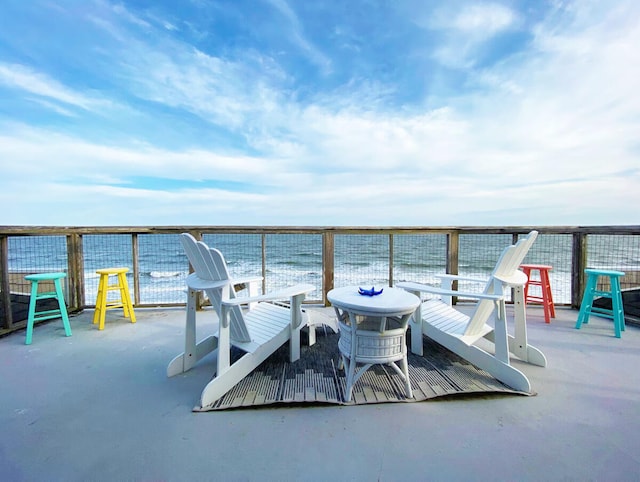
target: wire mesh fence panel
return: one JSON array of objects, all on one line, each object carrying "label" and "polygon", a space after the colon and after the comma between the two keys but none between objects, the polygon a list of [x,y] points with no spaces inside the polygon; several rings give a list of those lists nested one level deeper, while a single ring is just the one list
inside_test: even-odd
[{"label": "wire mesh fence panel", "polygon": [[127,281],[133,297],[133,261],[132,234],[91,234],[83,236],[84,273],[85,281],[85,302],[90,306],[95,306],[96,299],[98,288],[99,276],[95,271],[101,269],[123,267],[129,268],[127,275]]},{"label": "wire mesh fence panel", "polygon": [[[19,236],[8,238],[8,261],[9,283],[11,293],[29,295],[32,284],[23,278],[28,274],[52,272],[67,272],[68,264],[66,236]],[[52,287],[45,283],[39,283],[38,292],[52,291]],[[65,277],[63,286],[66,297],[68,281]]]},{"label": "wire mesh fence panel", "polygon": [[300,283],[312,284],[316,289],[306,296],[306,300],[322,300],[322,234],[284,234],[267,234],[265,238],[266,264],[266,272],[265,279],[267,291],[272,291]]},{"label": "wire mesh fence panel", "polygon": [[[571,304],[572,244],[572,235],[565,235],[545,234],[538,236],[536,240],[525,259],[523,263],[532,264],[547,265],[552,267],[549,273],[549,277],[553,299],[555,304]],[[532,296],[541,297],[542,293],[540,286],[530,285],[529,292]],[[537,272],[534,276],[539,279]]]},{"label": "wire mesh fence panel", "polygon": [[446,273],[447,234],[412,234],[410,235],[394,235],[393,242],[393,272],[394,284],[403,281],[411,281],[439,286],[440,282],[436,275]]},{"label": "wire mesh fence panel", "polygon": [[189,264],[178,234],[143,234],[138,235],[139,295],[141,304],[162,304],[185,303],[186,297],[186,289],[185,280],[189,273]]},{"label": "wire mesh fence panel", "polygon": [[[622,290],[640,287],[640,236],[636,235],[589,235],[587,242],[587,267],[592,268],[607,269],[625,272],[625,276],[621,278],[621,286]],[[609,289],[609,279],[604,277],[599,277],[599,289]]]},{"label": "wire mesh fence panel", "polygon": [[458,275],[466,277],[475,278],[484,281],[478,283],[466,281],[460,281],[458,284],[458,290],[462,292],[473,293],[480,293],[485,287],[484,280],[488,280],[504,248],[514,243],[511,234],[462,234],[459,238],[459,258]]},{"label": "wire mesh fence panel", "polygon": [[262,276],[262,234],[230,234],[222,233],[220,234],[204,234],[203,241],[211,248],[218,249],[223,255],[232,278],[237,278],[258,277]]},{"label": "wire mesh fence panel", "polygon": [[[82,233],[85,306],[94,306],[98,282],[97,268],[129,267],[128,281],[133,294],[134,286],[138,302],[143,305],[182,304],[185,299],[185,279],[188,274],[188,262],[178,234],[137,233],[114,234],[93,229]],[[382,287],[401,281],[414,281],[438,285],[437,274],[445,273],[447,264],[447,234],[427,231],[421,233],[399,234],[392,229],[374,234],[353,234],[336,230],[333,235],[334,245],[334,286],[358,285]],[[298,283],[309,283],[317,288],[306,300],[323,300],[323,231],[296,233],[275,230],[266,234],[262,232],[209,232],[202,237],[208,245],[219,249],[227,261],[231,275],[237,278],[265,276],[264,287],[269,291]],[[67,234],[41,235],[25,231],[26,235],[7,235],[7,261],[11,295],[29,295],[31,285],[23,279],[26,274],[38,272],[68,271],[69,261]],[[585,234],[587,242],[587,267],[618,269],[626,273],[622,280],[623,290],[640,287],[640,233],[630,229],[630,234]],[[564,234],[540,234],[525,259],[524,263],[551,265],[551,287],[555,303],[567,304],[572,302],[572,270],[576,269],[572,251],[575,232],[568,229]],[[502,250],[514,241],[511,233],[470,233],[459,235],[458,275],[486,279],[491,273]],[[461,283],[460,291],[478,292],[484,285]],[[137,246],[137,283],[134,283],[134,238]],[[78,281],[70,274],[65,280],[65,293],[69,292],[68,286]],[[606,289],[609,280],[602,278],[600,288]]]},{"label": "wire mesh fence panel", "polygon": [[336,235],[334,242],[335,248],[334,261],[335,265],[334,284],[337,287],[356,285],[368,288],[389,286],[389,235]]}]

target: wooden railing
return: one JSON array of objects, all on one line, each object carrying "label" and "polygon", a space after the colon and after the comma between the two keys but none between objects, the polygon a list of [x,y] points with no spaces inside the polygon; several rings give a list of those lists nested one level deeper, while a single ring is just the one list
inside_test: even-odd
[{"label": "wooden railing", "polygon": [[[15,319],[13,306],[15,299],[12,279],[23,277],[24,272],[12,273],[11,261],[10,240],[14,238],[53,236],[63,236],[66,240],[67,303],[71,312],[93,306],[87,299],[86,264],[84,244],[87,237],[94,235],[123,235],[130,238],[134,302],[135,306],[166,306],[180,304],[176,303],[145,301],[141,299],[140,237],[148,235],[191,233],[198,238],[214,235],[251,235],[260,237],[261,268],[265,286],[268,281],[267,237],[278,240],[280,235],[309,235],[313,238],[321,238],[321,279],[318,297],[310,302],[327,304],[326,293],[334,287],[336,274],[343,275],[345,268],[340,264],[356,255],[337,254],[336,239],[343,241],[349,237],[361,236],[365,247],[368,240],[373,239],[378,243],[373,249],[385,259],[388,266],[385,282],[392,286],[397,280],[398,272],[399,242],[409,236],[423,236],[443,240],[444,251],[441,257],[442,266],[434,268],[439,272],[461,274],[461,254],[468,256],[471,250],[480,255],[487,246],[482,244],[488,235],[499,235],[511,242],[533,229],[539,230],[540,235],[532,251],[537,249],[535,262],[545,263],[549,254],[561,248],[555,246],[557,235],[564,244],[570,245],[570,258],[567,262],[566,272],[570,274],[570,296],[564,303],[575,308],[579,306],[584,288],[584,270],[588,264],[591,238],[596,236],[600,250],[619,253],[608,258],[607,266],[628,272],[627,288],[639,286],[640,258],[640,226],[543,227],[537,226],[495,227],[253,227],[219,226],[123,227],[64,227],[0,226],[0,333],[24,327],[24,321]],[[408,262],[420,263],[421,253],[417,252]],[[473,242],[461,252],[462,238]],[[46,267],[33,266],[34,269],[47,271]]]}]

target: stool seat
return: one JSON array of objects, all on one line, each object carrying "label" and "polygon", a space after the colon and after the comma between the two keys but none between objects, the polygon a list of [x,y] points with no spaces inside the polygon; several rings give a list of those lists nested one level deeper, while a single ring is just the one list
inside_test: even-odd
[{"label": "stool seat", "polygon": [[[527,277],[528,280],[524,288],[524,295],[525,303],[532,301],[542,303],[544,311],[545,322],[550,324],[550,319],[555,317],[555,310],[550,282],[549,273],[553,266],[541,264],[522,264],[520,267]],[[530,286],[539,286],[541,290],[541,296],[533,295],[529,291]],[[539,279],[532,279],[532,272],[539,272]]]},{"label": "stool seat", "polygon": [[[33,330],[35,322],[55,318],[61,318],[62,320],[66,336],[71,336],[72,334],[62,288],[61,281],[66,277],[66,273],[62,272],[55,272],[51,273],[38,273],[25,276],[25,280],[31,281],[31,291],[28,315],[26,337],[25,344],[30,345],[32,341]],[[56,299],[58,304],[58,308],[48,310],[36,311],[38,300],[44,300],[46,299]],[[40,293],[38,287],[40,282],[53,282],[54,290]]]},{"label": "stool seat", "polygon": [[592,268],[588,268],[584,270],[587,275],[599,275],[613,277],[621,277],[625,276],[626,273],[621,271],[616,270],[598,269]]},{"label": "stool seat", "polygon": [[[614,333],[617,338],[621,338],[621,332],[625,330],[624,310],[620,282],[620,278],[624,276],[625,272],[614,270],[588,268],[584,270],[587,276],[586,285],[576,325],[576,329],[580,329],[583,324],[587,324],[592,313],[601,316],[612,319],[614,324]],[[596,297],[603,297],[612,299],[612,309],[602,308],[593,306],[593,302]],[[597,289],[597,283],[600,276],[608,277],[610,281],[610,291]]]},{"label": "stool seat", "polygon": [[[122,267],[106,268],[96,270],[96,273],[100,275],[99,280],[98,291],[96,299],[96,306],[94,314],[93,323],[98,325],[99,330],[103,330],[106,317],[106,311],[111,309],[122,308],[125,317],[130,318],[132,323],[136,322],[135,314],[133,308],[126,276],[130,268]],[[119,298],[109,300],[108,293],[116,290],[119,294]],[[109,276],[116,276],[116,284],[109,284]]]}]

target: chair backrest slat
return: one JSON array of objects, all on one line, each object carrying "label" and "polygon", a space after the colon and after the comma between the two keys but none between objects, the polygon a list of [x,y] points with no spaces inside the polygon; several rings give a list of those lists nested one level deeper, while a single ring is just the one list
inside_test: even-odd
[{"label": "chair backrest slat", "polygon": [[180,237],[181,242],[191,265],[200,278],[206,279],[204,274],[206,269],[204,263],[198,250],[197,241],[191,234],[187,233],[182,233]]},{"label": "chair backrest slat", "polygon": [[[514,245],[507,246],[503,251],[497,262],[495,267],[483,291],[484,294],[502,294],[507,287],[500,279],[512,279],[516,273],[534,242],[538,234],[538,231],[531,231],[527,236],[521,239]],[[494,301],[490,300],[480,300],[477,304],[473,314],[465,331],[465,335],[476,335],[481,331],[491,315],[494,313],[495,305]]]}]

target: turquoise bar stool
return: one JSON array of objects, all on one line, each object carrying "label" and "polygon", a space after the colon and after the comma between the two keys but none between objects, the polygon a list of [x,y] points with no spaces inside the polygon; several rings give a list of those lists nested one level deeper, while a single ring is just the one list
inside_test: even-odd
[{"label": "turquoise bar stool", "polygon": [[[591,313],[612,319],[614,324],[615,336],[621,338],[621,332],[625,330],[624,310],[620,282],[620,277],[625,276],[624,272],[618,271],[595,269],[586,269],[585,272],[587,276],[586,288],[583,297],[579,314],[576,325],[576,329],[580,329],[582,324],[587,324]],[[604,297],[612,299],[612,309],[601,308],[592,306],[595,297]],[[610,281],[610,291],[597,290],[597,281],[600,276],[609,277]]]},{"label": "turquoise bar stool", "polygon": [[[25,279],[31,282],[31,294],[28,315],[28,320],[25,344],[29,345],[32,341],[33,328],[35,322],[55,318],[62,318],[66,336],[72,335],[64,298],[61,284],[61,280],[65,278],[66,274],[62,272],[54,273],[42,273],[25,276]],[[56,299],[58,303],[59,308],[36,312],[37,300]],[[54,291],[38,293],[38,286],[39,282],[53,282],[54,287]]]}]

